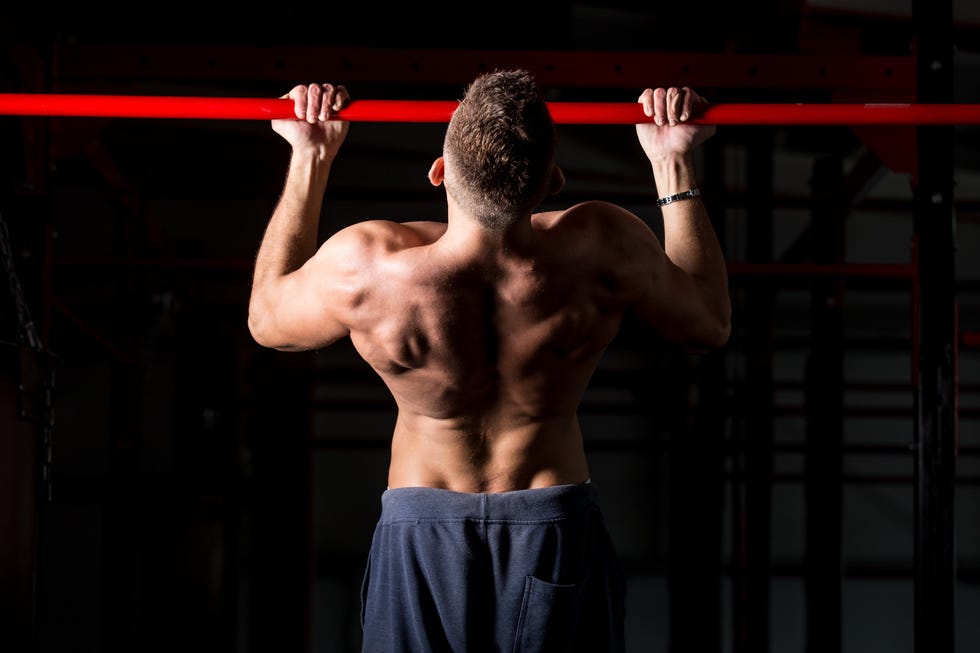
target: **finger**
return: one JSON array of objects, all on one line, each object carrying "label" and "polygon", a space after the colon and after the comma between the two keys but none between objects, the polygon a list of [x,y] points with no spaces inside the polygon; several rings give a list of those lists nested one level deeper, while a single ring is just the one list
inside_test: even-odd
[{"label": "finger", "polygon": [[320,109],[319,120],[324,121],[329,120],[333,112],[338,111],[344,107],[349,100],[349,94],[346,88],[341,85],[336,86],[326,83],[322,85],[323,96]]},{"label": "finger", "polygon": [[676,125],[683,100],[682,94],[680,89],[676,87],[670,87],[666,93],[666,114],[667,120],[670,125]]},{"label": "finger", "polygon": [[309,123],[314,123],[320,118],[321,102],[323,91],[320,85],[313,84],[309,86],[307,97],[307,105],[306,118]]},{"label": "finger", "polygon": [[335,89],[330,83],[325,83],[319,86],[322,95],[319,107],[318,117],[320,121],[324,121],[329,120],[331,113],[331,109],[334,102]]},{"label": "finger", "polygon": [[292,99],[294,103],[294,113],[298,119],[304,119],[306,114],[307,100],[307,87],[304,85],[297,85],[292,88],[286,97]]},{"label": "finger", "polygon": [[688,87],[683,87],[682,92],[683,100],[679,112],[679,120],[684,121],[688,120],[690,117],[693,109],[694,103],[698,96],[693,90]]},{"label": "finger", "polygon": [[342,85],[338,85],[336,88],[337,91],[334,102],[332,106],[335,111],[339,111],[350,102],[350,95],[346,87]]},{"label": "finger", "polygon": [[641,94],[637,100],[643,105],[644,114],[649,117],[654,117],[654,91],[650,88],[646,88]]},{"label": "finger", "polygon": [[659,87],[653,91],[654,101],[654,122],[659,126],[663,126],[666,121],[666,89]]}]

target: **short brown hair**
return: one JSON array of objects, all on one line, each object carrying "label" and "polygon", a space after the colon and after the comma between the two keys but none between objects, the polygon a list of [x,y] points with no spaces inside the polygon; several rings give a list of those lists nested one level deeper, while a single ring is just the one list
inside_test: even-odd
[{"label": "short brown hair", "polygon": [[447,169],[446,189],[456,201],[489,229],[505,228],[522,214],[530,211],[546,197],[555,160],[557,133],[544,97],[532,74],[523,69],[496,71],[482,74],[469,84],[449,123],[443,146]]}]

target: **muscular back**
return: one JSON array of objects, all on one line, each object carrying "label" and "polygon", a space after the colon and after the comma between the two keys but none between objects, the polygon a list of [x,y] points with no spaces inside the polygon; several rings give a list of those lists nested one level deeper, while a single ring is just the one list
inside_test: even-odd
[{"label": "muscular back", "polygon": [[509,88],[471,86],[452,116],[441,155],[431,163],[429,181],[446,187],[448,223],[364,222],[339,231],[316,249],[317,228],[330,169],[347,132],[347,122],[328,118],[350,100],[343,85],[297,85],[289,92],[298,120],[274,119],[272,127],[293,146],[286,182],[256,257],[247,323],[256,343],[288,352],[323,348],[347,336],[388,385],[398,405],[389,472],[390,486],[419,485],[465,491],[502,491],[584,481],[588,474],[577,415],[578,403],[600,356],[615,336],[626,311],[666,339],[696,352],[721,347],[729,337],[731,312],[724,255],[702,202],[686,192],[696,187],[692,149],[711,134],[713,127],[681,124],[705,102],[689,89],[646,89],[640,97],[645,113],[656,121],[636,124],[637,137],[650,163],[658,195],[691,199],[663,206],[664,247],[639,218],[620,207],[602,202],[586,202],[563,212],[523,215],[532,206],[560,190],[565,178],[554,162],[555,131],[539,94],[526,74],[518,70]]},{"label": "muscular back", "polygon": [[451,238],[444,223],[360,222],[348,245],[353,263],[345,293],[345,318],[354,346],[387,384],[400,408],[393,440],[389,485],[426,485],[466,491],[496,491],[586,480],[588,473],[576,413],[580,398],[600,357],[615,336],[626,309],[644,287],[630,276],[637,271],[630,261],[643,251],[635,242],[610,242],[608,220],[635,221],[632,231],[654,238],[633,216],[608,204],[588,203],[560,213],[536,214],[523,236],[478,242]]}]

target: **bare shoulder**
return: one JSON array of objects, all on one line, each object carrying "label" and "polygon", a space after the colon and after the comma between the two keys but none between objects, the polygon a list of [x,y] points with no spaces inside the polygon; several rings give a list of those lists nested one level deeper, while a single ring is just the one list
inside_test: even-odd
[{"label": "bare shoulder", "polygon": [[661,264],[664,258],[664,251],[660,240],[651,227],[637,215],[621,205],[599,200],[593,200],[574,205],[565,210],[535,214],[534,224],[552,243],[561,243],[561,250],[565,256],[579,256],[595,268],[604,271],[608,278],[618,280],[618,285],[623,287],[632,286],[640,279],[649,278],[652,270]]},{"label": "bare shoulder", "polygon": [[620,235],[630,237],[640,233],[651,233],[645,222],[635,214],[622,206],[602,200],[592,200],[579,203],[563,210],[538,213],[533,216],[533,224],[540,229],[572,230],[577,232],[595,230],[598,237],[613,237]]},{"label": "bare shoulder", "polygon": [[399,223],[401,227],[415,234],[422,241],[418,244],[431,244],[440,238],[447,231],[448,223],[435,221],[410,221],[408,222]]},{"label": "bare shoulder", "polygon": [[350,225],[340,230],[324,243],[332,249],[357,250],[364,252],[394,252],[413,247],[430,244],[439,238],[446,231],[446,224],[431,221],[398,222],[386,220],[367,220]]}]

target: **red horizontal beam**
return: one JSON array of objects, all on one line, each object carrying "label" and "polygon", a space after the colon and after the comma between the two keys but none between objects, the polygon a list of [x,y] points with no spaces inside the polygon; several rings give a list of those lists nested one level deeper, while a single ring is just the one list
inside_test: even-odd
[{"label": "red horizontal beam", "polygon": [[[0,115],[90,117],[262,120],[294,118],[292,101],[280,98],[232,98],[172,96],[0,93]],[[899,103],[783,104],[725,103],[710,106],[692,122],[704,124],[755,125],[980,125],[980,104],[921,104]],[[448,122],[458,101],[430,100],[357,100],[336,115],[337,119],[355,122]],[[653,121],[641,111],[640,103],[592,102],[551,102],[549,106],[555,121],[561,124],[634,124]]]},{"label": "red horizontal beam", "polygon": [[754,277],[776,277],[785,278],[790,276],[844,278],[891,279],[913,279],[916,274],[916,268],[910,264],[846,263],[841,264],[801,263],[753,263],[732,261],[728,265],[728,270],[733,276]]},{"label": "red horizontal beam", "polygon": [[863,98],[913,101],[915,85],[915,57],[910,55],[890,56],[841,53],[770,53],[568,50],[505,50],[388,48],[366,47],[121,45],[63,44],[54,50],[54,92],[89,92],[93,82],[101,89],[122,83],[128,87],[111,92],[127,92],[130,87],[163,81],[180,83],[218,82],[225,85],[232,81],[285,83],[284,92],[292,83],[326,81],[360,87],[376,84],[416,87],[420,85],[450,85],[460,88],[478,73],[497,68],[522,67],[534,73],[542,85],[549,88],[621,88],[636,92],[649,85],[694,87],[700,89],[724,89],[790,91],[795,89],[861,93]]}]

